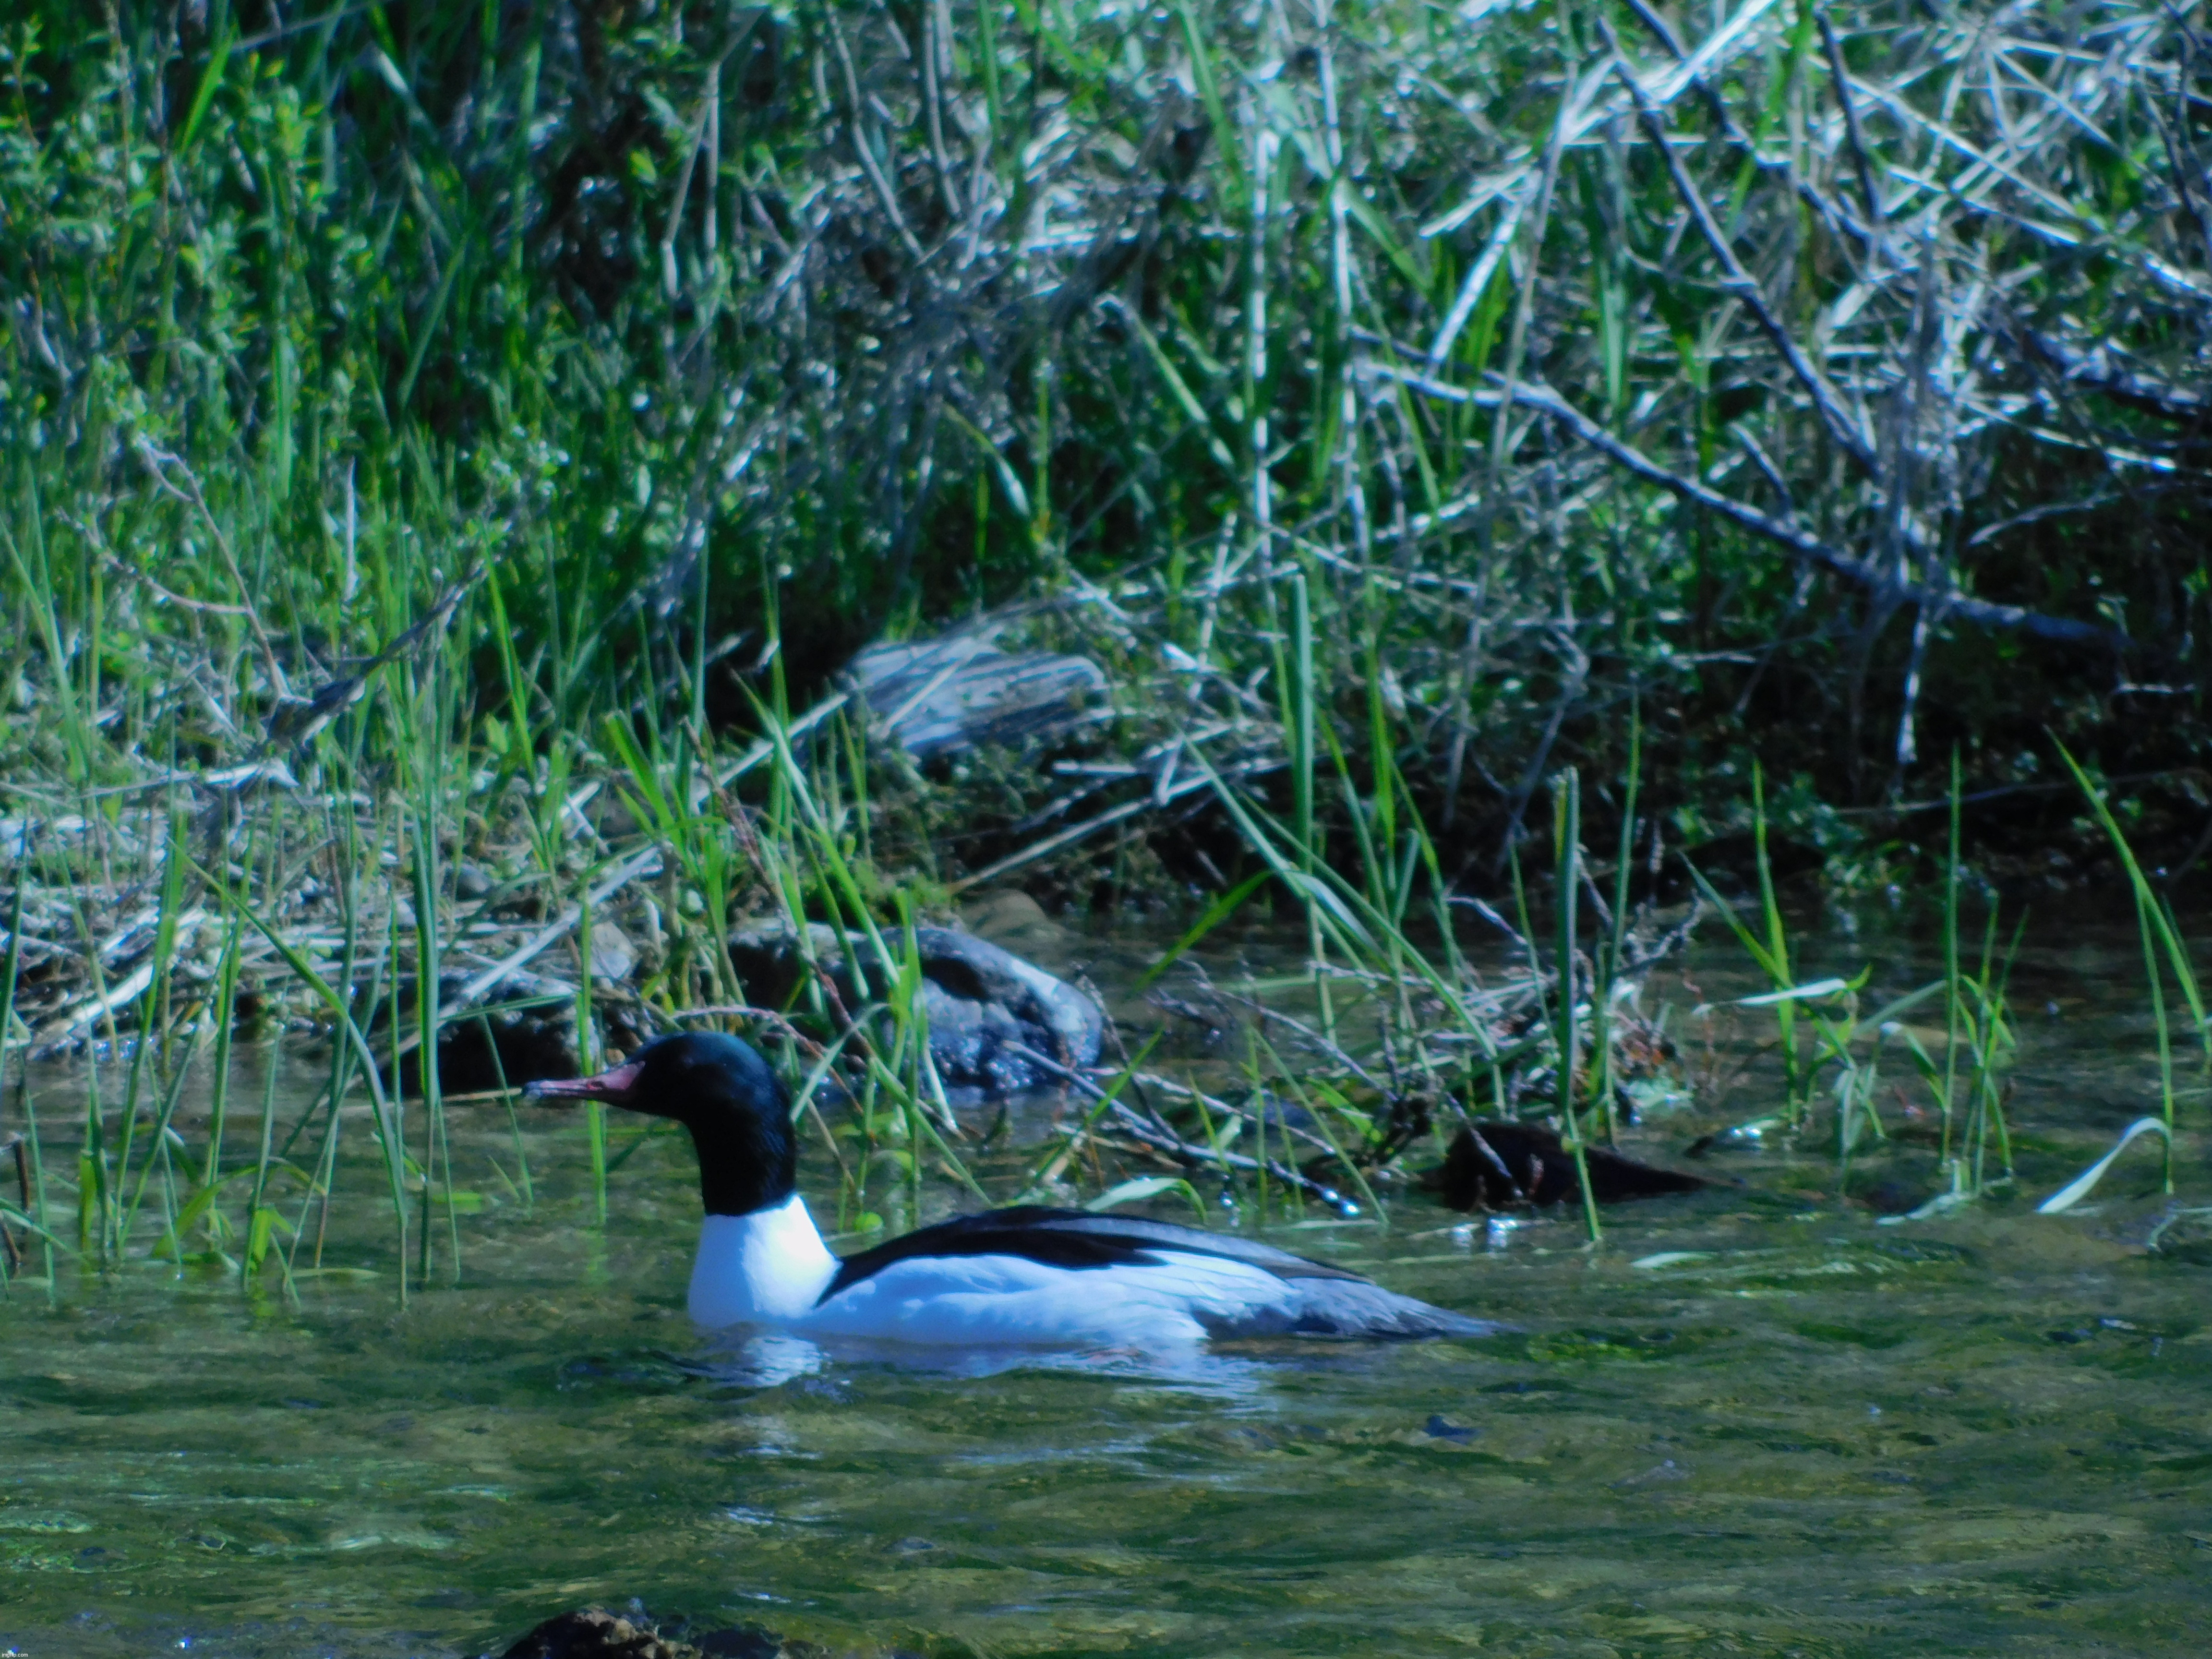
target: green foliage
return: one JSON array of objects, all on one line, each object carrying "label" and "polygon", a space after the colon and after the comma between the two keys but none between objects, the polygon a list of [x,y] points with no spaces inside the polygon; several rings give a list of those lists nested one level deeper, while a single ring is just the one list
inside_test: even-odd
[{"label": "green foliage", "polygon": [[[64,7],[47,0],[0,26],[0,578],[29,624],[0,646],[14,708],[0,734],[8,774],[128,782],[134,758],[235,759],[287,697],[383,647],[461,573],[496,562],[499,604],[468,614],[483,719],[520,698],[570,734],[646,702],[688,701],[695,722],[750,723],[736,671],[760,659],[771,608],[800,690],[882,629],[1110,576],[1125,617],[1116,672],[1188,687],[1167,647],[1234,684],[1272,674],[1291,745],[1362,749],[1370,669],[1415,720],[1400,767],[1450,842],[1517,836],[1537,782],[1564,760],[1618,775],[1625,696],[1641,696],[1660,805],[1727,805],[1727,762],[1749,745],[1835,799],[1907,792],[1929,738],[1964,742],[1975,772],[2007,783],[2046,722],[2135,770],[2193,757],[2198,721],[2112,724],[2114,676],[1983,599],[2138,637],[2150,686],[2183,683],[2208,627],[2202,455],[2187,435],[2209,265],[2201,226],[2204,54],[2178,13],[1850,8],[1824,45],[1808,10],[1763,4],[1650,25],[1603,8],[1486,8],[1456,22],[1397,0],[1297,9],[677,5],[341,9],[298,20],[247,5]],[[1717,493],[1718,507],[1639,477],[1513,389],[1541,388],[1662,473]],[[1304,583],[1304,657],[1285,659],[1292,582]]]}]

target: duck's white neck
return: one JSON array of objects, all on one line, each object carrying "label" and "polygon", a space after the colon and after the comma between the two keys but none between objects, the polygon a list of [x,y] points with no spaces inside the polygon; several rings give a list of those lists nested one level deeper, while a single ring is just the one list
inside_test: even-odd
[{"label": "duck's white neck", "polygon": [[781,1324],[796,1321],[809,1313],[837,1271],[838,1261],[823,1243],[800,1197],[795,1193],[780,1204],[739,1216],[709,1214],[705,1218],[689,1295],[689,1311],[695,1322],[714,1328],[738,1323]]}]

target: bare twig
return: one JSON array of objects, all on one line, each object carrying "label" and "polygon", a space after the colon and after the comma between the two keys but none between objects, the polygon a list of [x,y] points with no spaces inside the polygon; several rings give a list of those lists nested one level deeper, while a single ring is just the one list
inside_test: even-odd
[{"label": "bare twig", "polygon": [[2125,635],[2109,628],[1972,598],[1960,592],[1899,581],[1871,562],[1839,550],[1796,526],[1784,522],[1692,478],[1662,467],[1574,409],[1547,386],[1523,383],[1506,392],[1468,392],[1379,364],[1375,369],[1431,396],[1486,404],[1510,400],[1540,411],[1635,474],[1790,550],[1796,556],[1838,574],[1893,601],[1939,607],[1950,617],[1983,627],[2017,630],[2053,641],[2125,648],[2131,642]]},{"label": "bare twig", "polygon": [[1273,1159],[1261,1160],[1183,1139],[1151,1122],[1119,1099],[1112,1097],[1092,1079],[1018,1044],[1007,1044],[1008,1049],[1105,1106],[1118,1132],[1152,1151],[1162,1152],[1188,1167],[1266,1174],[1283,1184],[1321,1202],[1340,1208],[1346,1203],[1340,1194],[1298,1170]]},{"label": "bare twig", "polygon": [[1664,161],[1675,190],[1722,269],[1722,288],[1751,313],[1793,376],[1806,388],[1815,409],[1833,438],[1871,477],[1879,471],[1878,458],[1861,423],[1768,305],[1763,289],[1743,266],[1693,179],[1690,177],[1669,139],[1659,111],[1646,94],[1601,17],[1600,25],[1613,48],[1615,69],[1630,90],[1647,135]]},{"label": "bare twig", "polygon": [[1824,8],[1815,13],[1838,103],[1844,116],[1847,141],[1862,190],[1869,233],[1878,246],[1884,222],[1883,209],[1863,137],[1856,108],[1850,92],[1849,78],[1840,42]]}]

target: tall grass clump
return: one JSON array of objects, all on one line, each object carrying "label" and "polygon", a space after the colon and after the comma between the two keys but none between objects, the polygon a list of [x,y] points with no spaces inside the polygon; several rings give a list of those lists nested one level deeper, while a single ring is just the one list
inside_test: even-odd
[{"label": "tall grass clump", "polygon": [[[2008,1188],[2014,1180],[2008,1074],[2019,1044],[2006,987],[2026,925],[2025,915],[2002,937],[2000,908],[1993,902],[1986,915],[1978,959],[1961,936],[1962,853],[1960,773],[1954,759],[1948,802],[1948,836],[1942,867],[1941,975],[1866,1011],[1861,1002],[1875,970],[1870,963],[1850,976],[1804,980],[1794,967],[1790,922],[1778,898],[1763,779],[1754,771],[1751,805],[1759,912],[1747,919],[1692,860],[1688,873],[1707,903],[1719,915],[1772,988],[1736,1000],[1734,1006],[1771,1013],[1782,1078],[1779,1127],[1799,1137],[1815,1128],[1824,1080],[1839,1185],[1848,1186],[1854,1158],[1891,1137],[1881,1112],[1882,1058],[1890,1043],[1900,1048],[1926,1091],[1940,1126],[1936,1146],[1938,1188],[1916,1214],[1938,1214]],[[1932,1003],[1943,1010],[1942,1057],[1938,1060],[1905,1018]],[[1901,1091],[1892,1088],[1893,1096],[1911,1110]]]},{"label": "tall grass clump", "polygon": [[2061,757],[2127,878],[2140,940],[2156,1044],[2160,1080],[2160,1114],[2156,1119],[2140,1120],[2124,1134],[2118,1146],[2078,1185],[2058,1196],[2070,1203],[2082,1195],[2124,1146],[2146,1130],[2159,1133],[2162,1147],[2162,1179],[2166,1193],[2172,1194],[2176,1095],[2172,1030],[2168,1002],[2168,981],[2185,1004],[2203,1051],[2204,1073],[2212,1075],[2212,1023],[2172,898],[2147,876],[2106,796],[2072,754],[2061,745]]}]

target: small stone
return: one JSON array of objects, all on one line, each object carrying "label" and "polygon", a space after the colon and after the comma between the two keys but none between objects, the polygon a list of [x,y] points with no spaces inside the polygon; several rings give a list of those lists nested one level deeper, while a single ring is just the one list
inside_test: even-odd
[{"label": "small stone", "polygon": [[638,951],[622,928],[613,921],[603,921],[593,924],[590,937],[588,970],[594,980],[617,984],[626,981],[638,961]]},{"label": "small stone", "polygon": [[1036,899],[1027,893],[1016,889],[997,890],[982,895],[962,906],[961,919],[970,933],[1005,949],[1049,947],[1066,939],[1066,930],[1053,921]]}]

